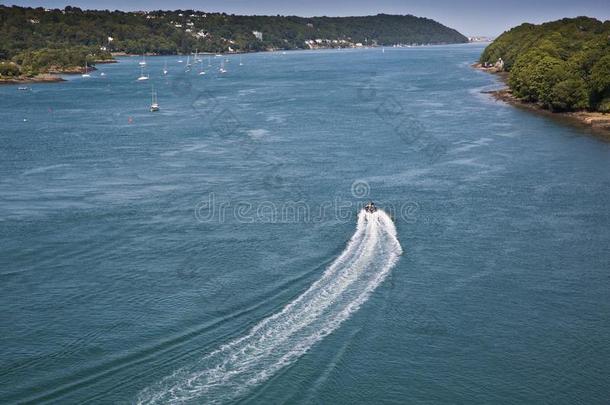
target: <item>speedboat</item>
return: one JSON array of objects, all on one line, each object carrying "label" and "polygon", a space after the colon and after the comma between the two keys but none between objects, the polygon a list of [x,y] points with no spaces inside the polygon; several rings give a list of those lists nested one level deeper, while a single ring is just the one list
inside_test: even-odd
[{"label": "speedboat", "polygon": [[372,213],[376,212],[377,208],[373,202],[371,200],[364,208],[366,212],[371,213]]}]

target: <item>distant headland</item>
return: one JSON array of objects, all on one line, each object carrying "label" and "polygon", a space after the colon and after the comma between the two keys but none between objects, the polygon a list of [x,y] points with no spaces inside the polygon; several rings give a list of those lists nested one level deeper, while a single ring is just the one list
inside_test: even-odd
[{"label": "distant headland", "polygon": [[81,73],[96,63],[112,61],[115,54],[153,54],[157,55],[186,54],[195,52],[232,53],[281,50],[406,45],[466,43],[468,39],[457,31],[430,19],[407,15],[395,15],[379,14],[374,16],[350,17],[242,16],[192,10],[129,12],[101,10],[85,10],[75,7],[58,9],[0,6],[0,82],[12,82],[31,79],[42,74],[57,73]]},{"label": "distant headland", "polygon": [[486,47],[475,67],[488,72],[499,74],[509,87],[493,93],[496,98],[517,105],[531,109],[548,111],[587,125],[606,137],[610,137],[610,21],[603,22],[589,17],[568,18],[539,25],[523,24],[504,33]]}]

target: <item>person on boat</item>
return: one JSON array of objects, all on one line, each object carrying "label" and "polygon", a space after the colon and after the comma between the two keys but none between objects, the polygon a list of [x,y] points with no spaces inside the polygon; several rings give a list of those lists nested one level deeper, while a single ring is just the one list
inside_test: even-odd
[{"label": "person on boat", "polygon": [[371,213],[375,212],[377,209],[375,205],[371,200],[365,207],[365,211]]}]

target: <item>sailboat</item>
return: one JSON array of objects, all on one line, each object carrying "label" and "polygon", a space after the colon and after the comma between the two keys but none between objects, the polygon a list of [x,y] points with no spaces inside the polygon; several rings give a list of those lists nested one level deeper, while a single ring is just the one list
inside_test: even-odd
[{"label": "sailboat", "polygon": [[145,54],[142,55],[142,59],[139,63],[140,66],[146,66]]},{"label": "sailboat", "polygon": [[201,60],[198,55],[198,49],[196,49],[194,57],[195,62],[201,62]]},{"label": "sailboat", "polygon": [[88,73],[89,71],[88,66],[86,61],[85,60],[85,65],[84,72],[81,76],[84,78],[88,78],[92,76]]},{"label": "sailboat", "polygon": [[204,75],[207,73],[204,71],[203,64],[203,60],[200,60],[200,69],[198,74],[200,75]]},{"label": "sailboat", "polygon": [[190,72],[191,69],[190,56],[191,55],[187,55],[187,59],[186,63],[185,72]]},{"label": "sailboat", "polygon": [[140,77],[138,77],[137,81],[145,81],[149,79],[149,77],[148,75],[144,75],[144,66],[141,66],[141,73]]},{"label": "sailboat", "polygon": [[163,75],[167,75],[168,73],[167,64],[167,60],[165,60],[163,72]]},{"label": "sailboat", "polygon": [[224,67],[224,61],[221,61],[221,65],[219,69],[219,73],[223,74],[227,72],[227,71]]},{"label": "sailboat", "polygon": [[243,66],[242,60],[242,56],[240,54],[239,62],[239,66]]},{"label": "sailboat", "polygon": [[157,94],[154,89],[154,86],[152,89],[152,97],[151,101],[150,110],[152,112],[156,112],[160,109],[157,98]]}]

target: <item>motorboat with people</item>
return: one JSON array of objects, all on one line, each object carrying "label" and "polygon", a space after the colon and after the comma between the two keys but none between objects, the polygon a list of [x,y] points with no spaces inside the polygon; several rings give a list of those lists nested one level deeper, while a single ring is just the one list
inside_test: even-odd
[{"label": "motorboat with people", "polygon": [[367,204],[366,204],[364,208],[366,212],[371,213],[373,213],[377,211],[377,207],[375,206],[374,202],[371,201]]}]

